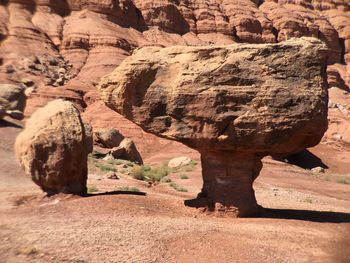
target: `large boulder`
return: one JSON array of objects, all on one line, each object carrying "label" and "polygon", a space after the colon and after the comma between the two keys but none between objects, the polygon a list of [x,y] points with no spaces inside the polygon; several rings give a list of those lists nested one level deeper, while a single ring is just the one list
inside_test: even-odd
[{"label": "large boulder", "polygon": [[94,139],[96,143],[97,144],[105,148],[109,148],[118,147],[125,137],[117,130],[113,128],[106,128],[98,130],[94,133]]},{"label": "large boulder", "polygon": [[16,119],[23,119],[24,115],[23,114],[24,108],[25,110],[26,102],[25,88],[26,87],[9,84],[0,84],[0,119],[1,119],[6,116],[9,116]]},{"label": "large boulder", "polygon": [[293,153],[318,144],[327,128],[327,108],[328,98],[326,80],[326,55],[328,51],[324,43],[314,38],[293,39],[279,44],[238,44],[226,46],[187,47],[179,46],[167,48],[149,47],[138,50],[121,64],[114,72],[102,79],[99,88],[103,99],[107,106],[141,126],[144,130],[166,138],[179,141],[201,152],[204,184],[197,204],[203,204],[211,210],[231,213],[236,216],[251,216],[259,211],[252,184],[262,168],[261,159],[264,155]]},{"label": "large boulder", "polygon": [[16,140],[15,147],[17,157],[21,165],[27,174],[31,176],[33,181],[49,194],[61,193],[85,194],[87,190],[86,186],[87,176],[87,159],[88,153],[92,151],[92,146],[91,129],[88,125],[83,123],[78,110],[71,102],[60,100],[56,100],[49,103],[44,107],[36,111],[27,122],[25,128],[18,136]]}]

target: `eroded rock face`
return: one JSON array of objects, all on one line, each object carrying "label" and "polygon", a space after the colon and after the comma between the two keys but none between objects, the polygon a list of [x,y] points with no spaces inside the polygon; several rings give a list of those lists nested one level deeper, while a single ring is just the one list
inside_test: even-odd
[{"label": "eroded rock face", "polygon": [[25,108],[26,104],[26,100],[25,89],[23,86],[20,86],[8,84],[0,84],[0,119],[1,119],[6,116],[9,116],[15,119],[19,119],[19,120],[23,119],[23,112]]},{"label": "eroded rock face", "polygon": [[86,194],[87,168],[87,156],[92,150],[91,128],[85,129],[88,125],[83,123],[78,110],[71,102],[60,100],[56,100],[51,102],[44,107],[35,112],[27,122],[24,130],[19,135],[16,140],[15,147],[17,157],[21,165],[27,174],[31,176],[33,181],[49,194],[61,193]]},{"label": "eroded rock face", "polygon": [[212,211],[220,204],[220,211],[231,211],[238,216],[249,216],[257,213],[258,207],[255,200],[252,184],[261,169],[261,157],[270,154],[282,154],[296,152],[315,145],[319,142],[327,128],[327,111],[326,56],[328,51],[326,45],[314,38],[293,39],[279,44],[250,45],[240,44],[227,46],[158,48],[154,47],[140,49],[122,63],[114,72],[102,79],[99,88],[106,105],[130,119],[147,131],[166,138],[179,141],[199,151],[202,156],[203,176],[204,184],[201,196]]},{"label": "eroded rock face", "polygon": [[[325,41],[328,46],[328,64],[334,65],[332,72],[337,75],[335,86],[350,85],[349,75],[350,37],[350,2],[346,0],[267,0],[263,1],[253,0],[213,0],[209,1],[197,0],[190,1],[184,0],[177,1],[167,0],[158,1],[150,0],[121,0],[117,1],[107,0],[102,1],[92,0],[10,0],[0,2],[0,79],[4,82],[18,84],[22,78],[32,79],[37,88],[28,99],[25,115],[30,116],[36,109],[45,105],[51,100],[62,98],[72,101],[81,109],[87,109],[85,117],[93,119],[96,111],[102,111],[95,87],[101,77],[109,73],[137,48],[149,45],[171,46],[176,45],[202,45],[215,44],[223,45],[235,43],[275,43],[294,37],[313,36]],[[119,122],[117,128],[123,131],[128,130],[127,136],[131,136],[140,150],[153,148],[154,140],[160,143],[166,142],[148,135],[131,125],[124,119]],[[40,63],[32,63],[32,56],[37,57]],[[57,71],[63,68],[67,72],[63,75]],[[110,113],[104,108],[103,116]],[[111,121],[105,127],[113,126]],[[331,111],[330,119],[334,118]]]}]

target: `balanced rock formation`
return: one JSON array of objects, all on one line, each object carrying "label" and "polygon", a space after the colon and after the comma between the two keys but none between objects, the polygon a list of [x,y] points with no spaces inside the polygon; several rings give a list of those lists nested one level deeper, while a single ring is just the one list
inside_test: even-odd
[{"label": "balanced rock formation", "polygon": [[25,108],[26,104],[26,100],[25,89],[23,86],[20,86],[8,84],[0,84],[0,119],[1,119],[6,116],[9,116],[15,119],[23,119],[23,112]]},{"label": "balanced rock formation", "polygon": [[114,72],[102,79],[99,87],[102,98],[106,105],[141,126],[144,130],[166,138],[182,142],[190,147],[198,150],[201,154],[203,181],[203,188],[197,203],[205,204],[209,209],[229,213],[235,216],[250,216],[258,213],[258,207],[252,186],[262,167],[261,158],[266,155],[292,153],[318,144],[327,128],[327,108],[328,100],[326,78],[326,58],[328,50],[324,43],[314,38],[300,38],[277,44],[240,44],[225,46],[187,47],[179,46],[167,48],[149,47],[138,50],[121,64]]},{"label": "balanced rock formation", "polygon": [[17,158],[27,174],[31,176],[33,181],[49,194],[61,193],[85,194],[87,190],[86,186],[87,176],[87,154],[92,151],[92,138],[91,130],[88,125],[83,123],[78,110],[71,102],[60,100],[55,100],[35,112],[27,122],[26,127],[19,135],[16,140],[15,147]]}]

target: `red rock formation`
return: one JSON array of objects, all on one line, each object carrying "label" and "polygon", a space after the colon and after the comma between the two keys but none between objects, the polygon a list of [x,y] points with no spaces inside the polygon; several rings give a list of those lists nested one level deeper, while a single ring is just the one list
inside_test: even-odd
[{"label": "red rock formation", "polygon": [[[107,0],[102,1],[92,0],[11,0],[0,2],[0,80],[4,83],[18,84],[23,78],[28,78],[35,82],[34,91],[29,98],[26,114],[30,115],[38,106],[42,106],[52,99],[65,98],[78,103],[79,107],[93,115],[97,99],[95,87],[101,77],[109,73],[137,48],[146,45],[161,45],[165,46],[180,45],[231,44],[236,42],[267,43],[285,40],[291,37],[315,36],[325,41],[329,48],[329,64],[338,64],[330,70],[339,77],[333,79],[348,86],[350,71],[346,66],[350,59],[350,3],[345,0],[267,0],[263,1],[253,0],[216,0],[210,1],[196,0],[192,1],[184,0],[121,0],[117,1]],[[66,69],[65,79],[61,79],[55,73],[61,68]],[[34,55],[40,60],[50,61],[36,64]],[[14,71],[7,70],[9,65],[13,67]],[[51,58],[58,60],[57,65],[50,65],[56,63]]]},{"label": "red rock formation", "polygon": [[99,87],[102,99],[112,109],[141,126],[144,130],[162,137],[178,141],[201,152],[203,183],[200,199],[205,199],[208,209],[232,213],[236,216],[249,216],[258,213],[258,208],[252,187],[253,182],[261,170],[261,158],[266,155],[293,153],[318,144],[327,128],[327,106],[328,100],[325,74],[327,48],[322,42],[314,38],[303,38],[290,40],[280,44],[250,45],[237,45],[205,47],[189,47],[179,46],[166,48],[152,47],[140,49],[127,59],[114,71],[102,79]]}]

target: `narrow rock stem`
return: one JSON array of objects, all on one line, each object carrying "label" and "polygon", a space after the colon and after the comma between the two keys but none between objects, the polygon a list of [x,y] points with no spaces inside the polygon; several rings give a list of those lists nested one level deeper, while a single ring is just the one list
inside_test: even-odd
[{"label": "narrow rock stem", "polygon": [[262,167],[261,158],[252,153],[233,152],[223,151],[202,151],[201,154],[203,185],[202,191],[198,196],[197,200],[205,207],[209,211],[224,215],[236,217],[244,217],[257,215],[259,211],[259,207],[256,200],[254,190],[252,186],[253,182],[259,174]]}]

